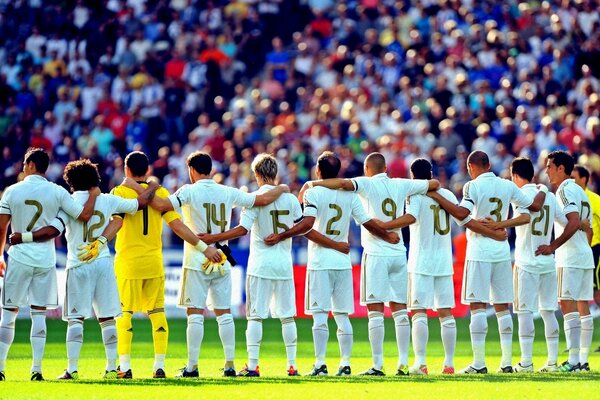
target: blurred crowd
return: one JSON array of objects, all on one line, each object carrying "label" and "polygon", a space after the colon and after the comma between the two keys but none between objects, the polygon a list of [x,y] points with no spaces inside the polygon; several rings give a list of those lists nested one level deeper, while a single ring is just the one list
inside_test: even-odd
[{"label": "blurred crowd", "polygon": [[17,181],[25,149],[30,146],[44,147],[54,155],[48,178],[60,182],[64,164],[71,160],[86,156],[101,166],[104,191],[123,180],[123,157],[131,150],[144,150],[152,160],[153,172],[171,192],[187,182],[186,156],[197,149],[209,152],[215,160],[215,179],[227,185],[255,189],[250,164],[255,154],[265,151],[275,154],[280,162],[280,179],[295,191],[308,179],[317,156],[326,148],[335,151],[343,161],[342,176],[360,176],[365,155],[378,150],[386,156],[390,176],[407,177],[409,164],[419,156],[432,160],[436,177],[458,194],[468,178],[465,161],[469,151],[476,149],[488,152],[495,173],[506,176],[513,156],[529,156],[542,172],[546,153],[559,148],[569,150],[593,172],[592,187],[599,188],[600,160],[600,8],[596,0],[562,0],[520,2],[512,0],[266,0],[100,0],[0,0],[0,105],[1,189]]}]

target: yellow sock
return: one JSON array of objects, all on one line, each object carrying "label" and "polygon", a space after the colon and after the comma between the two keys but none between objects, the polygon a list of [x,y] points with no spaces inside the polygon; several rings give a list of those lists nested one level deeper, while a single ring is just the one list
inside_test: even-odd
[{"label": "yellow sock", "polygon": [[155,354],[162,355],[166,354],[167,350],[168,342],[168,337],[169,331],[166,317],[163,308],[159,309],[156,309],[149,312],[148,315],[152,325],[152,332],[153,336],[154,350]]},{"label": "yellow sock", "polygon": [[132,324],[132,319],[133,313],[124,311],[121,317],[116,318],[116,324],[118,340],[118,355],[129,355],[131,352],[131,347],[133,335]]}]

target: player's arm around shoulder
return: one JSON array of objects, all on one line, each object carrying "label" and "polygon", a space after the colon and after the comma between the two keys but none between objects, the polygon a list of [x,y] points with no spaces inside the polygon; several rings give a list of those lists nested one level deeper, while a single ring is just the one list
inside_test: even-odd
[{"label": "player's arm around shoulder", "polygon": [[[456,219],[461,221],[466,219],[471,214],[471,208],[467,208],[465,205],[465,202],[467,206],[474,205],[473,200],[465,194],[463,196],[463,201],[459,204],[451,201],[446,197],[438,190],[427,192],[427,196],[434,200],[452,216]],[[467,187],[465,184],[465,188]]]},{"label": "player's arm around shoulder", "polygon": [[282,194],[286,193],[290,193],[290,190],[288,186],[284,184],[280,184],[274,188],[264,193],[257,195],[256,196],[253,206],[260,207],[268,205],[272,203],[278,199]]}]

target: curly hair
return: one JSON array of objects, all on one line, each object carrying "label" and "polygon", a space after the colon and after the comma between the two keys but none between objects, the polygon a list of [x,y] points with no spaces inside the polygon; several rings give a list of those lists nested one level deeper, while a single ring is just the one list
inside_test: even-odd
[{"label": "curly hair", "polygon": [[73,192],[78,191],[86,191],[100,184],[100,176],[98,170],[97,165],[92,163],[89,159],[81,159],[76,161],[72,161],[67,164],[64,170],[63,178],[69,186]]}]

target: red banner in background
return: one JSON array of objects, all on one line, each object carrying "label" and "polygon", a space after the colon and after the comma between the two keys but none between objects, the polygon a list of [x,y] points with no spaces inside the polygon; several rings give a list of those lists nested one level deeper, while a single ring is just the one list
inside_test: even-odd
[{"label": "red banner in background", "polygon": [[[305,284],[306,280],[306,266],[296,266],[293,268],[296,296],[297,318],[307,318],[311,316],[304,313]],[[468,313],[469,307],[460,303],[460,297],[462,286],[462,280],[464,263],[455,263],[454,268],[454,285],[456,306],[453,310],[454,317],[465,317]],[[364,318],[368,316],[368,311],[366,307],[360,305],[360,266],[356,264],[353,268],[353,282],[354,296],[355,312],[351,317],[358,318]],[[437,317],[437,313],[428,310],[429,317]],[[391,316],[390,310],[386,306],[385,316]]]}]

